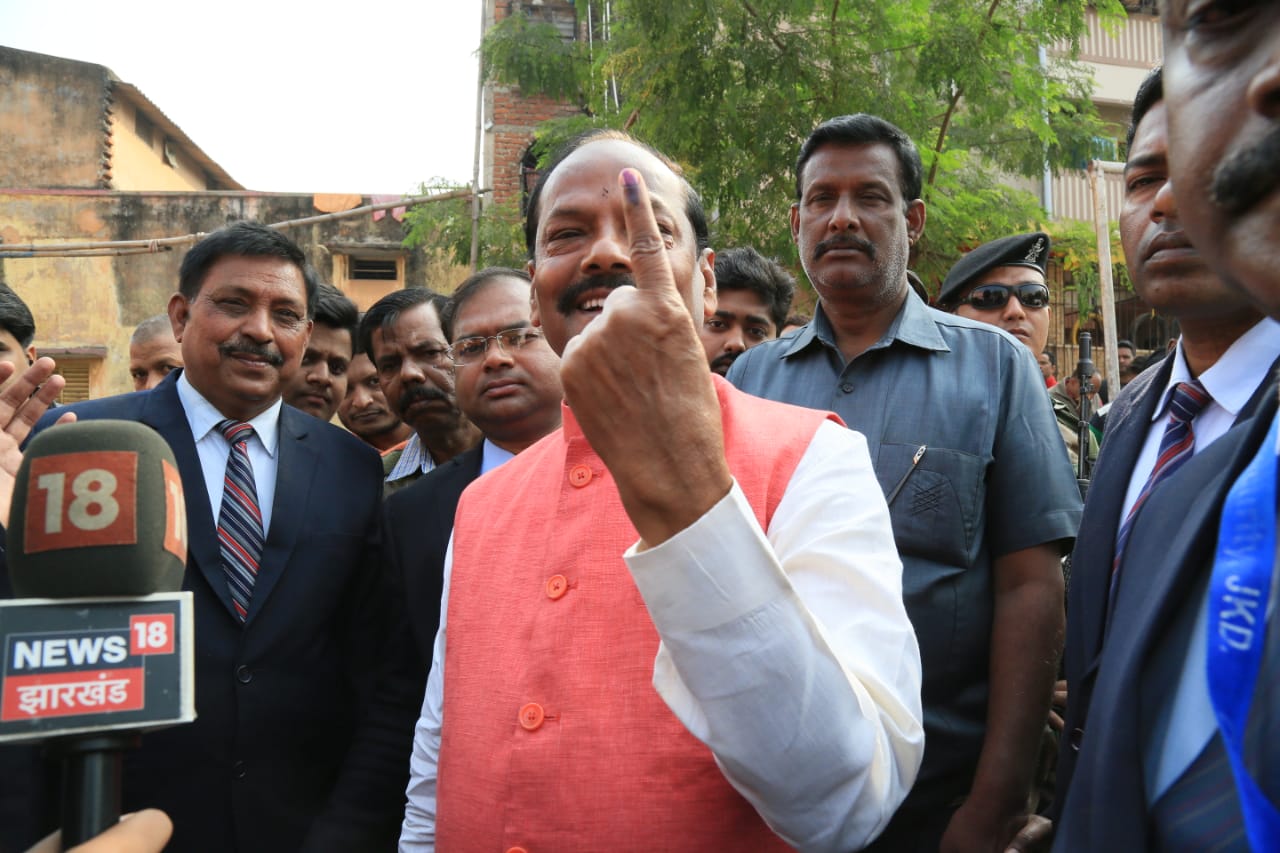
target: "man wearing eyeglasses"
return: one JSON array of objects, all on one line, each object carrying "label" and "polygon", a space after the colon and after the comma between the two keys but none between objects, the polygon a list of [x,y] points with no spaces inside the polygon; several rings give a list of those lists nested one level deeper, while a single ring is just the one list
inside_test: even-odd
[{"label": "man wearing eyeglasses", "polygon": [[[461,411],[484,435],[482,443],[444,463],[386,501],[382,529],[383,552],[392,577],[403,580],[404,596],[413,619],[411,627],[425,672],[431,661],[438,621],[444,563],[457,505],[464,489],[479,476],[496,468],[560,426],[563,391],[560,379],[560,359],[547,343],[540,329],[531,325],[531,289],[529,275],[516,269],[495,267],[478,271],[459,285],[442,314],[442,324],[454,365],[457,402]],[[494,507],[497,513],[518,507]]]},{"label": "man wearing eyeglasses", "polygon": [[439,316],[448,298],[419,287],[392,292],[375,303],[362,318],[359,330],[361,348],[369,354],[388,402],[415,431],[402,451],[383,457],[386,480],[384,491],[389,495],[413,482],[429,471],[479,443],[481,433],[458,409],[454,386],[454,368]]},{"label": "man wearing eyeglasses", "polygon": [[755,347],[736,359],[727,379],[750,393],[803,406],[832,409],[867,440],[903,564],[903,596],[922,650],[926,753],[916,785],[881,837],[868,849],[889,851],[1002,849],[1026,815],[1038,747],[1050,703],[1064,620],[1060,557],[1076,533],[1081,501],[1035,362],[1018,342],[990,326],[931,309],[910,288],[906,266],[912,245],[923,237],[926,217],[920,152],[902,130],[877,117],[862,114],[833,118],[816,128],[801,147],[790,224],[802,263],[820,299],[812,322],[792,336]]}]

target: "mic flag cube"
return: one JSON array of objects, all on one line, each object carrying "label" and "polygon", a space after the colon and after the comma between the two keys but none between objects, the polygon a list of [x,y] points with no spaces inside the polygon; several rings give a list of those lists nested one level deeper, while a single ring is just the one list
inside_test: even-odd
[{"label": "mic flag cube", "polygon": [[138,596],[181,589],[187,554],[187,520],[182,484],[172,450],[157,432],[136,422],[100,420],[54,426],[38,434],[27,446],[15,485],[6,553],[13,590],[17,596],[51,598],[113,596]]}]

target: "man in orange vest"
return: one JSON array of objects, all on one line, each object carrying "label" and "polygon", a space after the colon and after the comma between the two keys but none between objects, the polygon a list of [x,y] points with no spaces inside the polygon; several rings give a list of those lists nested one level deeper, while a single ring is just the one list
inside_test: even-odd
[{"label": "man in orange vest", "polygon": [[714,259],[699,198],[665,157],[616,131],[596,131],[571,140],[543,173],[529,200],[526,229],[533,283],[533,320],[563,359],[564,427],[469,487],[459,505],[445,581],[444,607],[421,720],[416,733],[401,850],[598,851],[604,849],[845,851],[862,847],[882,829],[915,779],[923,748],[918,647],[902,603],[900,562],[864,440],[825,414],[748,397],[709,372],[695,326],[715,309]]}]

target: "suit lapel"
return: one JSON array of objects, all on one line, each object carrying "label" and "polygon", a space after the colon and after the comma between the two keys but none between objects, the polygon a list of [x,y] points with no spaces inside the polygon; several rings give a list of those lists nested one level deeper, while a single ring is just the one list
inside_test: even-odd
[{"label": "suit lapel", "polygon": [[315,472],[322,461],[307,439],[311,417],[285,406],[281,409],[276,488],[272,509],[272,518],[246,621],[251,623],[264,606],[283,573],[294,550],[307,516],[307,505]]},{"label": "suit lapel", "polygon": [[[1224,435],[1220,454],[1212,447],[1191,461],[1147,501],[1137,519],[1123,567],[1114,621],[1107,638],[1091,707],[1110,710],[1109,719],[1093,721],[1105,727],[1106,755],[1094,754],[1103,771],[1094,776],[1099,785],[1092,793],[1097,803],[1143,802],[1141,707],[1140,683],[1156,644],[1169,640],[1165,635],[1186,596],[1204,576],[1213,558],[1217,537],[1216,529],[1226,489],[1256,452],[1275,412],[1274,404],[1262,406],[1256,419],[1243,427],[1234,442]],[[1135,558],[1148,557],[1142,564],[1134,564]]]},{"label": "suit lapel", "polygon": [[1133,468],[1145,442],[1155,410],[1172,370],[1172,359],[1166,358],[1145,385],[1124,401],[1126,405],[1109,416],[1095,478],[1090,485],[1088,501],[1081,527],[1087,531],[1090,541],[1079,547],[1076,560],[1082,571],[1073,577],[1073,585],[1079,592],[1072,595],[1071,617],[1080,620],[1082,636],[1087,640],[1086,675],[1095,668],[1102,643],[1116,537]]},{"label": "suit lapel", "polygon": [[[188,528],[188,572],[194,564],[230,615],[236,616],[222,565],[213,512],[205,484],[204,475],[189,424],[177,392],[177,370],[147,397],[139,420],[161,433],[174,452],[184,489]],[[187,585],[194,580],[188,577]]]}]

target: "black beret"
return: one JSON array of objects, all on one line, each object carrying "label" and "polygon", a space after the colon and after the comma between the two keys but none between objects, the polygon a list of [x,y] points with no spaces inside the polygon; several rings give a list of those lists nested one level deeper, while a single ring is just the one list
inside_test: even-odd
[{"label": "black beret", "polygon": [[1006,237],[989,242],[965,254],[950,270],[944,280],[938,296],[938,304],[947,305],[954,301],[981,276],[995,268],[1005,266],[1021,266],[1036,269],[1043,275],[1046,271],[1051,245],[1049,236],[1041,231],[1028,234]]}]

